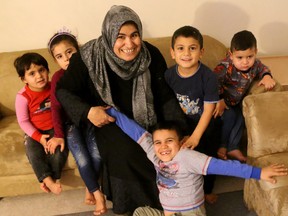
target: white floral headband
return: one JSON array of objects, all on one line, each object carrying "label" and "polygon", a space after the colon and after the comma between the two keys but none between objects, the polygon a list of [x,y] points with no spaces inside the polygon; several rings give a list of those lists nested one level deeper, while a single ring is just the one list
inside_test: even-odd
[{"label": "white floral headband", "polygon": [[71,30],[70,30],[64,26],[64,27],[58,30],[49,41],[48,44],[48,50],[51,51],[51,45],[54,40],[59,36],[63,35],[67,35],[73,38],[77,41],[77,40],[76,36],[71,33]]}]

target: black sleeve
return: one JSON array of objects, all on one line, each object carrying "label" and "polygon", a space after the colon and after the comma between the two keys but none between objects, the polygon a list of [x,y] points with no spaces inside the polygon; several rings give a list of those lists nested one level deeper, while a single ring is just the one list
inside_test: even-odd
[{"label": "black sleeve", "polygon": [[155,109],[157,116],[157,121],[178,121],[182,125],[185,132],[188,131],[188,126],[185,115],[181,108],[175,95],[173,91],[165,81],[164,74],[167,69],[167,65],[164,58],[158,49],[149,43],[145,42],[146,45],[149,50],[152,59],[151,63],[149,67],[151,74],[151,86],[154,98]]},{"label": "black sleeve", "polygon": [[89,86],[89,83],[92,82],[89,75],[87,68],[81,58],[80,53],[76,53],[71,57],[69,66],[63,77],[58,81],[56,88],[56,96],[59,101],[63,107],[65,111],[74,124],[78,125],[79,127],[82,121],[87,121],[87,116],[89,111],[92,104],[90,103],[91,97]]}]

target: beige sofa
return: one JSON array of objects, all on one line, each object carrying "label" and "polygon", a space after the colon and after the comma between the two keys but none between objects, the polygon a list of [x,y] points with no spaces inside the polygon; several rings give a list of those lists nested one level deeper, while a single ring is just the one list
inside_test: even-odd
[{"label": "beige sofa", "polygon": [[[16,73],[13,64],[15,58],[28,51],[26,51],[0,53],[0,113],[1,117],[0,122],[0,197],[20,195],[37,193],[41,193],[38,183],[31,167],[26,157],[23,142],[23,132],[19,127],[16,119],[14,106],[16,93],[23,85]],[[227,49],[222,43],[213,38],[208,36],[204,36],[204,43],[205,53],[202,61],[211,68],[215,67],[220,59],[225,57]],[[66,165],[63,171],[62,182],[64,190],[84,187],[72,155],[70,154]],[[279,57],[275,58],[265,58],[265,61],[269,61],[269,65],[273,70],[274,77],[284,85],[288,85],[288,79],[283,72],[286,67],[288,61],[288,57]],[[171,58],[169,49],[170,45],[170,37],[165,37],[161,38],[151,38],[147,40],[159,48],[167,62],[168,66],[174,65],[174,62]],[[29,50],[29,52],[37,52],[44,56],[48,61],[51,73],[50,78],[58,68],[54,61],[49,54],[46,49],[38,49],[36,50]]]},{"label": "beige sofa", "polygon": [[[271,92],[263,94],[253,95],[247,96],[243,101],[243,112],[245,119],[247,130],[248,143],[247,150],[248,158],[247,162],[250,164],[261,167],[276,163],[283,164],[288,167],[288,95],[288,91],[284,91],[280,92]],[[245,180],[244,189],[244,198],[248,208],[255,210],[259,216],[288,216],[288,176],[283,177],[276,177],[277,184],[271,184],[266,182],[253,180]]]}]

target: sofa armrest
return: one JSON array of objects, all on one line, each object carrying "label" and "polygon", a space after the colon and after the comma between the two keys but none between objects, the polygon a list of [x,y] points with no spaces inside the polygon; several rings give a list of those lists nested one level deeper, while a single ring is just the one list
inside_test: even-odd
[{"label": "sofa armrest", "polygon": [[264,94],[254,94],[246,96],[243,101],[243,113],[247,129],[248,146],[247,147],[247,156],[255,158],[275,153],[288,151],[288,107],[287,103],[288,99],[288,91],[282,91],[280,92],[268,92]]},{"label": "sofa armrest", "polygon": [[[265,90],[264,85],[258,86],[259,80],[255,80],[257,81],[253,81],[249,90],[248,91],[248,95],[255,94],[264,93],[269,91]],[[274,79],[276,82],[276,83],[275,87],[271,90],[268,92],[275,92],[284,91],[284,89],[282,85],[276,80]]]}]

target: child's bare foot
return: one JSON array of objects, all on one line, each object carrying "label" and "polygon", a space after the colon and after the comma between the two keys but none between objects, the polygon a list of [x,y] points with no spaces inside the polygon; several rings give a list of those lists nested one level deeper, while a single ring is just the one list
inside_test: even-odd
[{"label": "child's bare foot", "polygon": [[223,147],[220,147],[217,152],[218,158],[222,159],[223,160],[227,160],[227,154],[226,156],[227,152],[227,148]]},{"label": "child's bare foot", "polygon": [[41,184],[40,182],[40,187],[44,192],[49,193],[51,192],[49,188],[45,185],[46,184],[42,182]]},{"label": "child's bare foot", "polygon": [[96,204],[96,208],[94,212],[94,215],[101,215],[107,212],[106,201],[103,193],[99,190],[98,190],[93,193],[95,198]]},{"label": "child's bare foot", "polygon": [[94,194],[89,192],[87,187],[86,186],[85,195],[85,204],[90,205],[95,205],[96,204],[96,200],[95,199]]},{"label": "child's bare foot", "polygon": [[246,162],[247,159],[242,153],[239,149],[234,149],[236,150],[233,150],[227,153],[228,156],[238,160],[241,162]]},{"label": "child's bare foot", "polygon": [[48,188],[51,192],[57,195],[61,193],[62,189],[61,185],[59,181],[55,182],[50,176],[48,177],[46,177],[43,181]]},{"label": "child's bare foot", "polygon": [[216,203],[217,199],[218,199],[218,195],[212,193],[210,194],[205,194],[205,201],[210,204],[212,204]]}]

